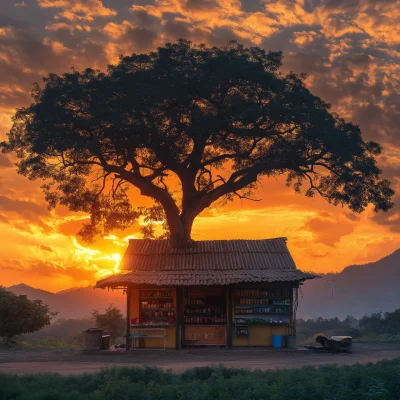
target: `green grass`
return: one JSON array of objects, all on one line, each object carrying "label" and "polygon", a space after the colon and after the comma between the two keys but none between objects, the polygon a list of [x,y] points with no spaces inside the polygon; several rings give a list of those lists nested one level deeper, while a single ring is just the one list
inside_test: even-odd
[{"label": "green grass", "polygon": [[29,338],[28,340],[18,339],[14,340],[11,346],[4,342],[0,342],[0,348],[11,348],[9,347],[20,349],[79,349],[82,347],[80,343],[62,339],[49,337],[45,337],[38,340],[32,340]]},{"label": "green grass", "polygon": [[20,376],[0,374],[0,400],[14,399],[23,400],[62,400],[66,399],[81,400],[230,400],[393,400],[400,400],[400,358],[389,361],[383,361],[376,364],[345,366],[326,366],[318,368],[306,367],[299,369],[271,371],[251,371],[243,369],[230,369],[222,367],[205,367],[191,369],[180,375],[172,372],[149,367],[139,368],[126,367],[109,369],[93,374],[86,374],[75,376],[61,376],[57,374],[45,374]]}]

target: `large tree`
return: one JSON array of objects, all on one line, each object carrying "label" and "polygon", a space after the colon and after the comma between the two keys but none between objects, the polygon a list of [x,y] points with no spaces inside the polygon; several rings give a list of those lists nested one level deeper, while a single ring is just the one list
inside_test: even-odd
[{"label": "large tree", "polygon": [[281,74],[282,56],[281,52],[268,52],[256,47],[246,48],[237,43],[211,48],[181,40],[150,53],[122,57],[117,65],[110,65],[105,73],[89,69],[82,72],[72,71],[61,76],[51,74],[45,78],[43,87],[36,85],[32,93],[33,104],[17,111],[7,142],[2,144],[4,152],[15,151],[19,159],[18,172],[32,179],[40,178],[47,181],[43,187],[51,208],[61,203],[71,210],[89,213],[91,218],[80,233],[87,240],[116,228],[126,228],[143,213],[143,209],[133,208],[127,193],[132,184],[144,195],[155,200],[156,206],[150,209],[150,218],[162,218],[164,212],[173,243],[179,245],[190,243],[192,225],[196,216],[218,199],[230,200],[235,196],[250,199],[261,178],[285,174],[288,182],[308,196],[318,194],[334,204],[348,205],[351,210],[361,213],[368,204],[373,204],[376,211],[391,208],[393,192],[388,181],[382,178],[375,159],[382,149],[377,143],[364,141],[359,128],[329,111],[330,106],[305,88],[304,75]]}]

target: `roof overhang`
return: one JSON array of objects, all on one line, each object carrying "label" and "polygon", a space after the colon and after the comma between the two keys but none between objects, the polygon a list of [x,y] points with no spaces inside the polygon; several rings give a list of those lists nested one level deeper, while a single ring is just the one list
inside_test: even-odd
[{"label": "roof overhang", "polygon": [[180,271],[137,271],[120,274],[112,275],[97,282],[95,288],[105,288],[126,287],[136,285],[178,286],[224,286],[243,283],[269,283],[302,282],[308,279],[313,279],[317,275],[297,270],[273,270],[240,270],[232,271],[228,274],[224,271],[207,271],[207,273],[188,271],[184,272]]}]

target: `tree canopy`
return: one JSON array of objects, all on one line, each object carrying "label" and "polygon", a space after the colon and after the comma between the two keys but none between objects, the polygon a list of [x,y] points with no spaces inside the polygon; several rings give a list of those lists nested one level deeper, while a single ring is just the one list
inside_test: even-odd
[{"label": "tree canopy", "polygon": [[[149,219],[166,220],[171,237],[176,245],[190,243],[194,218],[218,199],[251,198],[262,177],[285,175],[290,186],[308,196],[319,195],[335,205],[346,205],[355,212],[361,212],[371,203],[377,211],[391,209],[393,192],[388,181],[382,178],[376,160],[382,149],[377,143],[363,141],[359,127],[330,112],[330,106],[307,89],[304,75],[281,74],[282,52],[267,52],[257,47],[248,48],[234,42],[222,47],[211,48],[180,40],[152,52],[122,57],[117,65],[110,65],[105,73],[91,69],[80,72],[73,70],[62,75],[50,74],[45,78],[43,87],[36,85],[32,93],[33,104],[17,111],[7,141],[1,145],[4,152],[15,151],[19,159],[18,172],[30,178],[47,180],[43,187],[50,206],[65,205],[71,210],[89,213],[91,218],[80,233],[88,241],[98,234],[106,234],[113,229],[129,227],[143,212]],[[147,210],[133,207],[127,192],[132,185],[139,189],[141,194],[155,200],[155,206]]]},{"label": "tree canopy", "polygon": [[116,339],[121,337],[125,334],[126,322],[124,317],[120,310],[111,303],[108,308],[101,314],[99,310],[92,310],[91,315],[94,320],[97,327],[102,329],[110,334],[112,342],[115,342]]},{"label": "tree canopy", "polygon": [[51,319],[58,313],[50,312],[49,306],[43,304],[41,300],[30,301],[25,295],[18,296],[0,286],[0,337],[9,342],[15,336],[27,333],[33,333],[50,324]]}]

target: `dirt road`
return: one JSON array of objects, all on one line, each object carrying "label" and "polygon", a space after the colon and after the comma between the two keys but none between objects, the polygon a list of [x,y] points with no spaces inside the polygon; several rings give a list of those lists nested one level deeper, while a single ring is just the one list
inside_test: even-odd
[{"label": "dirt road", "polygon": [[163,351],[151,350],[131,352],[120,351],[105,351],[93,353],[86,353],[76,350],[21,350],[17,349],[11,350],[0,349],[0,373],[8,373],[19,374],[49,372],[67,375],[94,372],[104,368],[116,366],[154,366],[166,369],[171,369],[178,373],[190,368],[204,366],[223,365],[227,367],[234,367],[254,369],[296,368],[304,366],[318,366],[330,364],[349,365],[357,363],[367,363],[400,357],[400,344],[355,344],[353,354],[339,354],[319,353],[302,349],[297,350],[260,348],[230,350],[223,348],[191,349],[184,349],[179,351],[169,350]]}]

